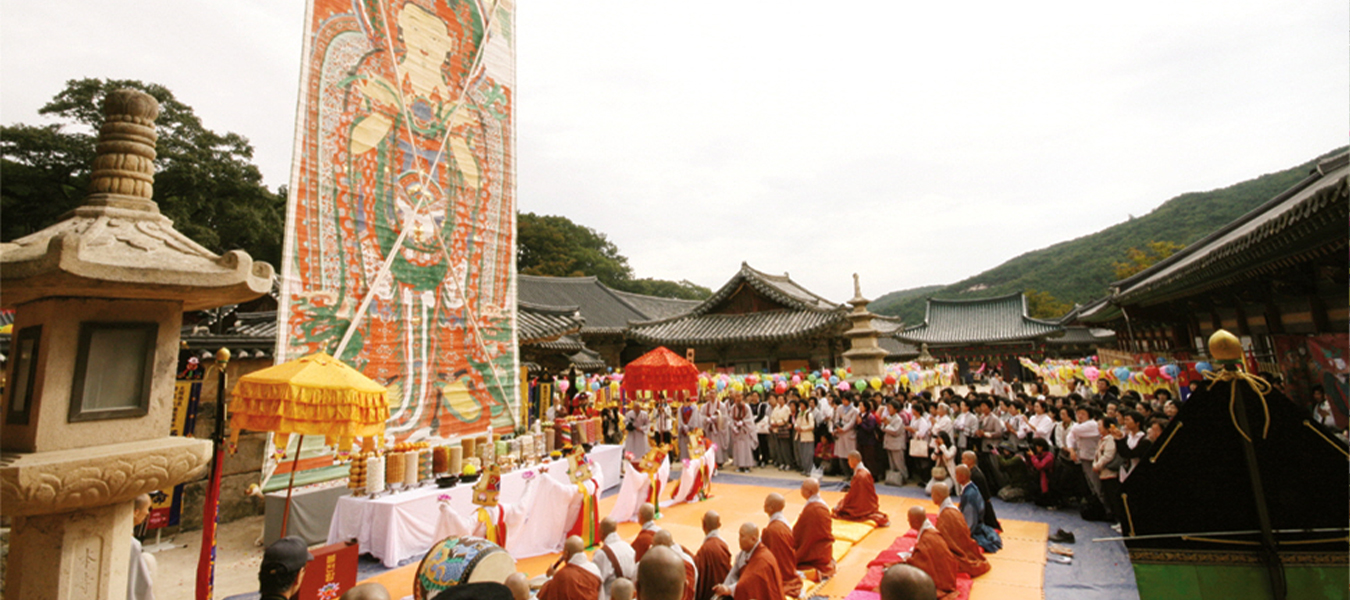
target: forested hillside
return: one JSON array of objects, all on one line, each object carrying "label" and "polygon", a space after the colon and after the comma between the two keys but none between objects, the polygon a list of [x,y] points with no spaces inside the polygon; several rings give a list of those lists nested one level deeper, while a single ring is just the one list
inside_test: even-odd
[{"label": "forested hillside", "polygon": [[1167,241],[1188,245],[1263,203],[1303,179],[1320,159],[1346,150],[1342,148],[1289,169],[1265,175],[1227,187],[1210,191],[1186,193],[1165,202],[1149,213],[1084,236],[1020,255],[994,268],[953,284],[900,290],[881,296],[869,307],[875,312],[903,317],[909,325],[922,322],[926,297],[955,298],[979,298],[1032,289],[1047,292],[1055,298],[1068,303],[1083,303],[1104,295],[1110,282],[1115,281],[1114,264],[1125,261],[1130,248],[1145,248],[1150,242]]}]

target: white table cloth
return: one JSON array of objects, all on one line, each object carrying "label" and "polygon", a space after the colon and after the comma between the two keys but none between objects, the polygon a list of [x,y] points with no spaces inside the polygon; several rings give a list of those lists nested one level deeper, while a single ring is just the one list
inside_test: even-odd
[{"label": "white table cloth", "polygon": [[[327,540],[329,544],[356,539],[362,553],[369,553],[388,567],[393,567],[403,560],[423,554],[438,540],[433,539],[439,515],[438,497],[449,494],[454,509],[464,515],[475,508],[471,501],[473,483],[464,483],[451,488],[425,487],[375,498],[346,496],[339,499],[330,524]],[[622,447],[615,445],[597,445],[590,452],[590,459],[600,467],[606,489],[619,484],[622,465]],[[521,498],[525,490],[524,469],[502,474],[500,498],[506,503]],[[547,476],[563,483],[569,483],[566,464],[564,460],[548,470]]]}]

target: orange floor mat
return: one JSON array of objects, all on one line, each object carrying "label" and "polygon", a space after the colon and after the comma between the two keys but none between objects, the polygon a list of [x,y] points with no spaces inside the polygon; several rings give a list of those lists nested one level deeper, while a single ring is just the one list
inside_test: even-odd
[{"label": "orange floor mat", "polygon": [[[713,496],[702,502],[676,505],[663,509],[659,525],[670,532],[678,543],[696,552],[705,537],[700,526],[705,511],[714,510],[721,516],[723,537],[736,553],[736,531],[742,522],[751,521],[762,527],[768,520],[762,508],[765,496],[776,491],[788,500],[784,516],[793,523],[806,503],[797,491],[715,482],[712,489]],[[990,556],[991,572],[975,581],[971,599],[980,600],[987,598],[1043,599],[1042,586],[1048,525],[1005,520],[1004,550]],[[904,516],[911,506],[919,505],[931,511],[932,502],[882,495],[878,498],[882,509],[892,516],[892,527],[875,529],[859,541],[839,563],[837,575],[822,585],[815,593],[836,598],[845,597],[866,574],[867,563],[907,529]],[[412,595],[413,576],[417,567],[416,563],[391,570],[366,580],[383,584],[395,599]],[[518,560],[517,568],[532,577],[543,574],[559,555],[554,554]],[[640,528],[635,522],[619,525],[619,534],[626,539],[634,538]],[[611,496],[600,501],[600,513],[603,517],[612,509],[616,496]],[[834,504],[843,497],[843,492],[821,492],[826,503]]]}]

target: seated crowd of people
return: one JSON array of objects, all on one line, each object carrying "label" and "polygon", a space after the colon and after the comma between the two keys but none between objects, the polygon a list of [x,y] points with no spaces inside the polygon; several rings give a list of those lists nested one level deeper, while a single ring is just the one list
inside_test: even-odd
[{"label": "seated crowd of people", "polygon": [[[766,495],[763,507],[767,523],[743,522],[736,530],[733,547],[723,535],[721,517],[714,511],[705,511],[701,521],[704,537],[696,552],[676,543],[671,533],[655,524],[655,506],[645,503],[639,509],[640,530],[632,540],[620,538],[615,520],[606,517],[599,526],[604,543],[588,556],[581,537],[568,537],[561,556],[547,571],[545,581],[534,590],[526,573],[512,573],[503,583],[473,583],[442,590],[429,600],[468,598],[514,600],[629,600],[636,598],[656,600],[771,599],[802,597],[809,585],[835,574],[833,518],[854,518],[850,509],[870,509],[853,520],[884,519],[873,488],[864,485],[867,474],[856,451],[849,459],[857,471],[850,491],[834,508],[821,500],[819,481],[807,477],[798,489],[804,505],[794,524],[783,515],[789,500],[777,492]],[[958,572],[976,577],[990,571],[984,552],[991,551],[981,537],[988,529],[975,516],[984,505],[967,502],[981,497],[964,466],[955,468],[957,485],[951,491],[946,484],[935,486],[931,496],[938,516],[931,522],[924,507],[913,507],[907,516],[910,527],[917,532],[915,548],[898,563],[916,568],[919,575],[902,570],[887,574],[880,587],[883,598],[937,598],[953,593]],[[280,539],[266,549],[259,573],[262,600],[294,599],[303,581],[306,564],[313,560],[303,541],[293,536]],[[388,590],[378,583],[364,583],[345,592],[341,600],[390,600]],[[936,591],[927,596],[893,595],[916,584]],[[952,494],[960,498],[960,507],[953,501]]]},{"label": "seated crowd of people", "polygon": [[[737,528],[733,544],[723,537],[720,515],[710,510],[702,516],[703,541],[696,551],[680,545],[656,523],[656,506],[643,503],[637,512],[641,528],[633,540],[622,539],[612,518],[599,522],[602,544],[588,556],[582,538],[568,537],[562,557],[547,571],[547,580],[534,592],[525,574],[517,573],[495,587],[445,590],[432,599],[483,598],[558,600],[626,600],[637,598],[683,600],[796,598],[835,573],[833,519],[889,526],[892,519],[879,507],[876,473],[893,485],[923,486],[936,510],[913,506],[905,517],[916,535],[913,549],[885,571],[877,590],[883,600],[955,597],[958,573],[975,579],[991,570],[985,554],[1001,550],[1000,525],[991,499],[1034,502],[1043,507],[1079,506],[1085,519],[1117,521],[1123,515],[1120,488],[1181,408],[1166,388],[1144,397],[1133,391],[1123,393],[1102,379],[1091,392],[1081,380],[1065,395],[1047,396],[1044,382],[1013,386],[996,379],[990,391],[959,396],[951,389],[919,393],[815,391],[805,400],[795,393],[759,395],[732,393],[675,406],[630,409],[624,419],[629,429],[624,443],[647,442],[664,430],[683,438],[687,431],[706,428],[718,443],[717,461],[743,469],[766,464],[807,474],[799,489],[803,505],[795,524],[783,517],[789,499],[774,492],[764,500],[765,523],[745,522]],[[263,599],[288,598],[297,590],[306,552],[300,540],[286,537],[267,550],[260,577]],[[832,508],[819,495],[822,472],[848,476],[845,497]],[[367,584],[348,591],[344,600],[382,600],[389,597],[383,587]]]}]

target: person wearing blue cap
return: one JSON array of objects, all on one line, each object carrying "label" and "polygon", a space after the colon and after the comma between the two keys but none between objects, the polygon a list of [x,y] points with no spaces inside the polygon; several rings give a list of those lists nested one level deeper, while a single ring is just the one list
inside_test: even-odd
[{"label": "person wearing blue cap", "polygon": [[259,572],[260,600],[291,600],[298,595],[303,578],[304,569],[307,563],[315,557],[308,552],[307,545],[298,536],[287,536],[274,542],[266,548]]}]

